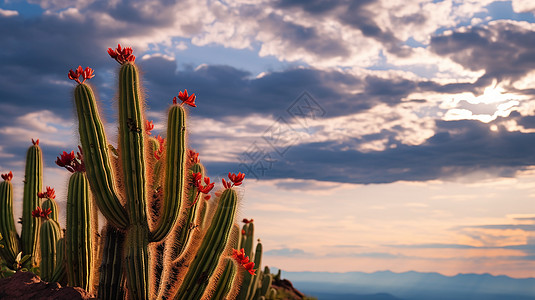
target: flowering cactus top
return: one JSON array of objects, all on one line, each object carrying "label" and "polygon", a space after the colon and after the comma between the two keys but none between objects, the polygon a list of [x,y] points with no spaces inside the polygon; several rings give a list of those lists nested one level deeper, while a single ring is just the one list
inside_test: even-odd
[{"label": "flowering cactus top", "polygon": [[154,129],[154,125],[152,119],[151,121],[145,120],[145,130],[148,135],[151,135],[151,131]]},{"label": "flowering cactus top", "polygon": [[32,138],[32,143],[33,145],[37,145],[38,147],[39,143],[39,139],[33,140]]},{"label": "flowering cactus top", "polygon": [[11,181],[13,177],[13,174],[10,170],[10,172],[5,174],[1,174],[2,179],[4,179],[6,181]]},{"label": "flowering cactus top", "polygon": [[256,275],[255,273],[254,266],[254,262],[249,262],[249,257],[245,256],[244,249],[245,248],[239,249],[241,250],[232,249],[233,251],[232,257],[236,260],[237,263],[241,265],[252,275]]},{"label": "flowering cactus top", "polygon": [[56,197],[54,188],[52,188],[47,186],[45,192],[39,192],[38,195],[39,198],[44,198],[55,199],[55,197]]},{"label": "flowering cactus top", "polygon": [[49,216],[51,213],[51,208],[44,210],[39,207],[38,207],[33,211],[32,212],[32,216],[36,218],[41,218],[45,219],[45,220],[49,218]]},{"label": "flowering cactus top", "polygon": [[199,153],[195,152],[195,150],[191,150],[191,148],[188,153],[190,154],[188,155],[190,162],[193,164],[199,163],[200,161],[199,157]]},{"label": "flowering cactus top", "polygon": [[[245,174],[244,174],[240,172],[237,175],[229,172],[228,177],[230,180],[229,182],[225,181],[225,179],[222,179],[223,186],[227,189],[233,187],[233,186],[237,186],[242,185]],[[231,183],[232,181],[232,185]]]},{"label": "flowering cactus top", "polygon": [[131,53],[133,53],[133,49],[130,47],[124,47],[123,49],[119,43],[118,46],[115,50],[111,48],[108,48],[108,54],[120,64],[122,65],[128,62],[134,63],[135,61],[135,56]]},{"label": "flowering cactus top", "polygon": [[253,222],[254,220],[255,219],[251,219],[249,220],[245,218],[242,220],[243,223],[248,224]]},{"label": "flowering cactus top", "polygon": [[83,161],[83,159],[82,150],[80,146],[78,147],[80,151],[81,152],[77,152],[77,156],[76,157],[73,150],[69,153],[65,152],[64,150],[60,157],[57,157],[56,164],[61,167],[65,168],[72,173],[77,172],[85,172],[85,167]]},{"label": "flowering cactus top", "polygon": [[[84,83],[86,79],[90,79],[94,77],[94,70],[88,67],[87,66],[85,70],[80,66],[75,70],[77,71],[70,70],[68,74],[69,79],[73,80],[80,84]],[[79,79],[81,75],[83,79],[81,82]]]},{"label": "flowering cactus top", "polygon": [[[192,106],[192,107],[196,107],[195,101],[196,97],[194,93],[190,95],[189,96],[186,88],[184,91],[185,92],[179,91],[178,97],[182,102],[180,105],[186,104]],[[177,97],[174,97],[173,100],[173,104],[177,104]]]}]

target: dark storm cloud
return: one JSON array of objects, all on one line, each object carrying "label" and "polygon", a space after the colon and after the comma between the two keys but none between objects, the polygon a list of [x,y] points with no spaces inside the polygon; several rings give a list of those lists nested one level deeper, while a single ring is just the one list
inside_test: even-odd
[{"label": "dark storm cloud", "polygon": [[[374,39],[383,44],[390,53],[403,57],[408,56],[411,52],[411,48],[403,45],[403,41],[399,40],[391,31],[381,29],[374,19],[375,15],[373,8],[368,7],[378,1],[374,0],[330,1],[301,1],[281,0],[274,2],[274,6],[279,8],[299,10],[318,18],[333,17],[343,24],[348,25],[361,31],[364,36]],[[421,23],[425,21],[425,16],[419,14],[416,14],[397,20],[398,22],[413,23]]]},{"label": "dark storm cloud", "polygon": [[[396,147],[381,151],[363,152],[351,149],[347,149],[351,142],[340,143],[336,141],[328,142],[291,145],[287,151],[281,155],[268,148],[274,161],[259,179],[280,178],[315,179],[315,180],[365,184],[376,183],[389,183],[402,180],[415,181],[424,181],[442,178],[453,178],[474,172],[481,171],[504,177],[514,176],[515,172],[535,164],[535,153],[531,150],[535,145],[535,134],[505,131],[493,132],[489,130],[488,125],[477,121],[466,120],[462,121],[437,121],[437,132],[422,144],[415,146],[405,145],[398,143]],[[210,169],[220,170],[226,169],[252,173],[252,171],[258,172],[259,165],[208,163]],[[268,167],[266,163],[262,167]]]},{"label": "dark storm cloud", "polygon": [[506,21],[492,23],[485,27],[471,27],[464,30],[433,37],[430,43],[430,50],[439,55],[449,57],[454,61],[473,71],[485,70],[485,74],[477,81],[491,82],[493,78],[500,81],[509,79],[515,81],[534,69],[535,65],[535,32],[515,23],[511,23]]},{"label": "dark storm cloud", "polygon": [[282,17],[271,13],[268,17],[259,21],[259,23],[262,29],[277,35],[277,37],[285,41],[287,45],[288,51],[303,51],[320,55],[325,58],[336,57],[347,57],[350,53],[342,41],[334,39],[328,36],[321,36],[316,29],[312,27],[307,27],[288,21],[284,21]]}]

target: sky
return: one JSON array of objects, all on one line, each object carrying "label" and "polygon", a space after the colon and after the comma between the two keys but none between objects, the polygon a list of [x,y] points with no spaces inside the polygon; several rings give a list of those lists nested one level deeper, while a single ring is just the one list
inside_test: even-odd
[{"label": "sky", "polygon": [[155,122],[154,134],[164,134],[166,110],[180,89],[197,94],[197,107],[189,110],[189,147],[197,150],[210,178],[221,179],[229,172],[246,172],[245,184],[240,189],[241,200],[239,218],[254,218],[256,233],[264,245],[264,264],[290,271],[374,272],[379,270],[437,272],[447,275],[462,273],[484,273],[535,278],[535,6],[531,0],[496,1],[488,0],[384,0],[300,1],[278,0],[193,1],[59,0],[28,1],[0,0],[0,174],[13,170],[17,201],[22,198],[24,158],[32,139],[39,139],[44,153],[45,173],[44,185],[55,187],[61,207],[65,205],[68,172],[53,163],[60,152],[74,150],[78,144],[72,95],[75,83],[67,78],[68,69],[90,66],[96,71],[91,83],[97,92],[110,141],[117,133],[115,101],[118,65],[107,55],[107,48],[120,45],[133,47],[142,76],[147,103],[146,118]]}]

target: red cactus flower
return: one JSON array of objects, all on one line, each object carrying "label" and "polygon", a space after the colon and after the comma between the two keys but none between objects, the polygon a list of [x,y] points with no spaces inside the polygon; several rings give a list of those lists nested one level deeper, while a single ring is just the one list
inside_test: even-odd
[{"label": "red cactus flower", "polygon": [[119,63],[122,65],[123,64],[127,62],[129,62],[134,63],[135,61],[135,57],[136,56],[132,55],[133,51],[131,47],[124,47],[123,49],[119,43],[118,46],[115,50],[111,48],[108,48],[108,54]]},{"label": "red cactus flower", "polygon": [[254,262],[249,262],[249,257],[245,256],[244,249],[245,248],[239,249],[241,250],[232,249],[233,253],[232,252],[232,256],[236,261],[237,263],[241,265],[252,275],[256,275],[255,273],[254,266]]},{"label": "red cactus flower", "polygon": [[151,121],[145,120],[145,130],[149,136],[150,134],[151,136],[151,130],[155,129],[154,128],[154,125],[152,119]]},{"label": "red cactus flower", "polygon": [[[182,102],[180,105],[186,104],[192,106],[192,107],[196,107],[195,101],[196,97],[195,94],[188,95],[187,89],[185,89],[184,92],[180,91],[179,90],[178,100],[179,98]],[[173,104],[177,104],[177,97],[174,97],[173,100]]]},{"label": "red cactus flower", "polygon": [[243,228],[241,231],[242,235],[245,235],[246,233],[246,232]]},{"label": "red cactus flower", "polygon": [[43,211],[42,210],[40,207],[38,207],[33,211],[32,212],[32,216],[36,218],[39,218],[41,215]]},{"label": "red cactus flower", "polygon": [[252,275],[256,275],[255,272],[257,270],[252,269],[254,268],[254,262],[250,262],[242,265],[244,266],[243,267]]},{"label": "red cactus flower", "polygon": [[39,207],[37,207],[33,212],[32,210],[32,215],[33,217],[38,218],[49,219],[49,215],[50,215],[52,211],[51,208],[49,208],[45,210],[43,210]]},{"label": "red cactus flower", "polygon": [[242,220],[243,223],[248,224],[253,222],[254,220],[255,219],[251,219],[249,220],[245,218]]},{"label": "red cactus flower", "polygon": [[[237,175],[229,172],[228,177],[230,180],[229,182],[225,181],[225,179],[222,179],[222,182],[225,189],[226,189],[230,188],[234,186],[238,186],[242,184],[245,174],[244,174],[240,172]],[[231,183],[232,181],[232,185]]]},{"label": "red cactus flower", "polygon": [[189,151],[189,155],[188,156],[190,160],[191,163],[194,164],[199,163],[200,161],[199,156],[198,158],[199,154],[200,153],[195,152],[195,151],[190,149]]},{"label": "red cactus flower", "polygon": [[82,83],[85,82],[86,79],[90,79],[94,77],[94,70],[89,67],[85,67],[87,68],[82,72],[82,76],[84,80],[83,79]]},{"label": "red cactus flower", "polygon": [[[68,78],[75,81],[79,84],[80,84],[84,83],[86,79],[90,79],[94,77],[94,70],[87,66],[85,70],[80,66],[75,70],[77,71],[69,70],[68,74]],[[81,82],[79,78],[79,77],[82,76],[83,80]]]},{"label": "red cactus flower", "polygon": [[[204,194],[208,194],[214,188],[215,182],[210,183],[210,178],[206,176],[205,178],[204,176],[204,181],[205,185],[204,186],[201,184],[201,180],[202,176],[201,172],[196,172],[198,173],[192,173],[192,180],[193,184],[197,189],[197,193],[193,202],[189,207],[190,207],[194,206],[197,202],[201,193]],[[206,195],[203,199],[208,200],[212,197],[210,195]]]},{"label": "red cactus flower", "polygon": [[201,186],[200,179],[198,181],[197,180],[195,184],[199,191],[204,194],[208,194],[213,188],[215,184],[215,182],[210,183],[210,178],[206,176],[204,178],[205,187]]},{"label": "red cactus flower", "polygon": [[35,139],[32,139],[32,143],[33,145],[37,145],[38,147],[39,143],[39,139],[33,140]]},{"label": "red cactus flower", "polygon": [[233,249],[232,248],[233,254],[232,252],[232,257],[240,264],[244,264],[249,262],[249,257],[246,256],[244,250],[244,248],[239,249],[241,250]]},{"label": "red cactus flower", "polygon": [[54,188],[47,186],[46,188],[46,192],[39,192],[38,195],[39,198],[44,198],[55,199],[55,197],[56,197]]},{"label": "red cactus flower", "polygon": [[61,167],[65,168],[72,173],[77,172],[85,172],[85,166],[83,162],[83,159],[82,150],[80,146],[78,147],[80,151],[81,152],[77,152],[77,156],[75,156],[74,151],[69,152],[68,154],[65,150],[61,155],[61,157],[57,157],[56,164]]},{"label": "red cactus flower", "polygon": [[1,174],[2,179],[4,179],[6,181],[11,181],[13,177],[13,174],[11,170],[9,173]]}]

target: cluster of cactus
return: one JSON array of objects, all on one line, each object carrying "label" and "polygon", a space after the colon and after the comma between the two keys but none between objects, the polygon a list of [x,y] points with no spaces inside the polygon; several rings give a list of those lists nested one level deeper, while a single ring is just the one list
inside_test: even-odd
[{"label": "cluster of cactus", "polygon": [[[209,202],[210,192],[214,186],[195,152],[186,148],[187,120],[184,104],[195,107],[195,94],[188,95],[187,90],[178,94],[168,112],[166,138],[152,136],[153,123],[145,119],[143,98],[138,71],[131,48],[123,48],[119,45],[117,49],[108,49],[109,55],[120,63],[118,103],[119,141],[117,147],[113,147],[107,139],[93,90],[85,81],[95,76],[91,68],[70,70],[68,77],[78,83],[74,92],[81,146],[78,154],[64,152],[55,163],[72,172],[68,188],[66,231],[62,232],[57,221],[57,206],[49,189],[45,202],[41,200],[42,155],[37,141],[29,150],[26,167],[21,238],[17,234],[12,213],[13,199],[11,177],[7,174],[0,186],[0,234],[4,237],[0,242],[0,254],[6,265],[35,270],[45,279],[52,281],[64,280],[71,286],[77,286],[98,293],[99,299],[187,299],[216,298],[260,299],[264,292],[264,285],[255,274],[254,266],[260,266],[262,246],[258,243],[253,262],[248,262],[248,257],[252,257],[252,223],[246,224],[248,234],[242,236],[235,220],[239,196],[234,187],[242,184],[245,175],[229,173],[228,180],[222,179],[223,186]],[[99,235],[96,207],[108,221]],[[241,247],[248,254],[239,261],[231,256]],[[245,289],[247,293],[245,298],[241,296]],[[244,285],[240,290],[240,280]]]},{"label": "cluster of cactus", "polygon": [[236,299],[239,300],[261,300],[268,299],[267,297],[274,292],[277,292],[271,286],[274,277],[271,275],[267,266],[265,267],[264,272],[260,270],[262,259],[263,247],[259,238],[257,242],[254,253],[253,254],[254,240],[254,224],[253,219],[249,220],[245,219],[242,221],[245,223],[242,228],[240,238],[238,243],[238,247],[243,254],[251,259],[254,259],[254,265],[258,267],[257,273],[249,272],[251,273],[244,273],[242,281],[242,286]]}]

